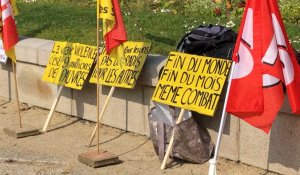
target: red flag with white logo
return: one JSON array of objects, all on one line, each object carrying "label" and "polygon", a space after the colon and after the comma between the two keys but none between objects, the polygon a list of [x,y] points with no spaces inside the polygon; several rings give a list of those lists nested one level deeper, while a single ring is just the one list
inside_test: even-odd
[{"label": "red flag with white logo", "polygon": [[279,53],[281,59],[284,64],[283,71],[284,78],[290,105],[293,113],[298,114],[300,114],[300,67],[297,61],[295,54],[287,36],[287,35],[283,22],[282,18],[280,14],[278,4],[276,0],[270,0],[269,6],[272,13],[272,18],[276,36]]},{"label": "red flag with white logo", "polygon": [[[297,82],[295,80],[300,78],[295,76],[295,74],[291,74],[291,70],[298,69],[300,65],[296,64],[296,59],[289,43],[287,37],[281,37],[286,35],[280,15],[276,0],[268,0],[264,1],[258,0],[248,0],[247,3],[233,57],[233,59],[236,63],[229,94],[228,99],[227,112],[237,116],[252,125],[268,133],[276,116],[282,105],[284,96],[283,85],[289,86],[290,81]],[[294,112],[299,111],[299,101],[300,95],[296,96],[298,92],[292,91],[293,101],[289,101],[297,105],[290,105],[295,107]],[[282,51],[288,48],[289,46],[291,51]],[[300,88],[299,83],[293,86]]]},{"label": "red flag with white logo", "polygon": [[13,47],[18,41],[18,36],[16,28],[16,26],[14,18],[12,6],[10,0],[1,0],[2,24],[2,38],[5,52],[6,51],[8,51],[13,48]]}]

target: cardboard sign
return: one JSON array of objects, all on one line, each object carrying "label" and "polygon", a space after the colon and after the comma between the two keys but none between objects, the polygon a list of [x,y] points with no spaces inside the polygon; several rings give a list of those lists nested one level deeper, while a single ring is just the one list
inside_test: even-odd
[{"label": "cardboard sign", "polygon": [[231,61],[227,60],[200,56],[176,52],[171,52],[168,58],[168,60],[160,76],[160,78],[153,95],[152,100],[174,106],[198,112],[206,115],[213,116],[223,88],[226,78],[230,71]]},{"label": "cardboard sign", "polygon": [[93,63],[97,55],[97,48],[95,47],[77,43],[55,42],[53,49],[50,56],[49,61],[44,73],[42,80],[45,81],[56,84],[61,85],[75,89],[81,89],[89,73]]},{"label": "cardboard sign", "polygon": [[124,59],[125,65],[121,68],[118,62],[116,59],[105,54],[105,48],[103,51],[100,55],[99,61],[100,63],[98,71],[96,66],[91,77],[90,82],[93,83],[97,83],[97,77],[99,77],[99,84],[110,86],[126,88],[134,88],[137,80],[151,47],[151,43],[137,42],[126,42],[122,45],[124,45],[124,53],[125,55]]},{"label": "cardboard sign", "polygon": [[3,47],[3,43],[1,39],[0,41],[0,63],[2,63],[6,64],[8,58]]}]

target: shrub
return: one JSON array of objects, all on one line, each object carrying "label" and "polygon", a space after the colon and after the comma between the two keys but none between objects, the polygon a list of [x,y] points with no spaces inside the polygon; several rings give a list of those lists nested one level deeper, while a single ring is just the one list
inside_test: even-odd
[{"label": "shrub", "polygon": [[300,24],[300,4],[299,0],[280,0],[280,8],[283,18],[286,22],[288,22],[296,24]]}]

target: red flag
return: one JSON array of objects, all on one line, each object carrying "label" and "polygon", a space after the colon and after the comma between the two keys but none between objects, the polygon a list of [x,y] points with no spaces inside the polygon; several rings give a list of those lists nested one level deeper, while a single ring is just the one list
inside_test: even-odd
[{"label": "red flag", "polygon": [[295,71],[299,71],[299,66],[296,61],[295,57],[287,38],[279,12],[276,0],[248,0],[242,22],[237,42],[235,48],[233,59],[236,63],[236,68],[235,68],[228,98],[227,112],[233,114],[254,126],[268,133],[276,116],[282,105],[284,96],[283,87],[284,82],[288,88],[293,84],[293,88],[287,93],[291,94],[290,102],[294,112],[299,112],[300,107],[299,92],[295,91],[295,87],[300,88],[299,82],[300,76],[296,77]]},{"label": "red flag", "polygon": [[12,6],[10,0],[1,0],[1,4],[2,20],[2,38],[5,52],[6,51],[8,51],[13,48],[13,47],[18,41],[18,35],[17,33],[16,26],[14,18]]},{"label": "red flag", "polygon": [[[127,37],[125,27],[122,16],[120,6],[118,0],[112,0],[112,7],[109,7],[108,8],[113,10],[112,14],[112,18],[114,18],[115,19],[108,18],[107,19],[105,15],[109,15],[107,14],[103,14],[104,18],[103,23],[104,21],[104,23],[103,27],[107,29],[104,29],[104,35],[105,39],[106,49],[107,54],[110,54],[114,48],[120,45],[124,42],[127,41]],[[100,17],[102,16],[100,12]],[[103,4],[106,4],[104,1]],[[110,3],[108,3],[108,6],[109,6]]]},{"label": "red flag", "polygon": [[119,0],[97,0],[97,3],[100,4],[99,16],[103,19],[103,33],[105,40],[106,50],[106,54],[107,54],[117,59],[120,66],[122,68],[125,64],[125,60],[124,49],[122,43],[126,42],[127,41],[127,37],[123,20],[120,7],[118,1]]},{"label": "red flag", "polygon": [[279,46],[279,54],[282,62],[284,63],[283,72],[284,77],[288,96],[290,105],[293,113],[298,114],[300,114],[300,67],[297,61],[295,54],[287,36],[286,30],[285,30],[282,18],[280,14],[278,4],[276,0],[270,0],[270,7],[272,14],[273,26],[274,24],[276,39],[277,39],[277,43]]}]

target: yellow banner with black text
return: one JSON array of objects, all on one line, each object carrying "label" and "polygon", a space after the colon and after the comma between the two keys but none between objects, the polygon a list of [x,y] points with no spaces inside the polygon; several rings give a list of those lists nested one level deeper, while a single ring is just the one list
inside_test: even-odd
[{"label": "yellow banner with black text", "polygon": [[99,69],[98,71],[96,66],[90,79],[90,83],[97,83],[99,77],[99,84],[110,86],[126,88],[134,88],[135,85],[143,66],[147,56],[151,48],[151,44],[143,42],[134,42],[128,41],[123,44],[124,48],[124,54],[125,56],[123,61],[124,65],[121,69],[117,59],[113,57],[109,56],[105,54],[105,49],[102,50],[99,60],[100,64]]},{"label": "yellow banner with black text", "polygon": [[166,63],[164,68],[161,73],[158,84],[153,95],[152,100],[174,106],[198,112],[206,115],[213,116],[219,100],[226,78],[230,71],[231,61],[227,60],[207,57],[175,52],[171,52]]},{"label": "yellow banner with black text", "polygon": [[61,85],[75,89],[81,89],[86,80],[94,61],[97,56],[97,47],[77,43],[59,42],[55,42],[52,52],[51,52],[49,60],[43,76],[42,80],[45,81],[56,84]]}]

